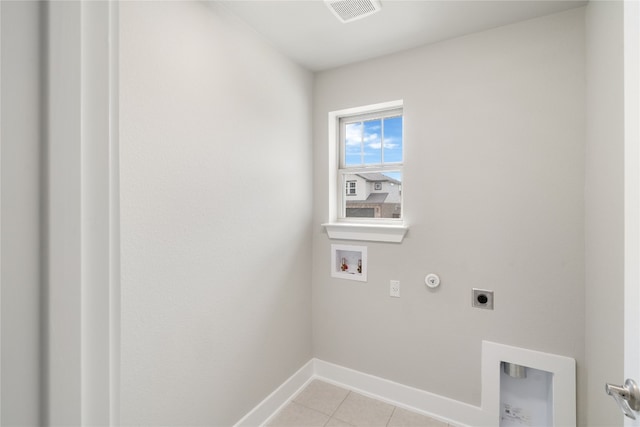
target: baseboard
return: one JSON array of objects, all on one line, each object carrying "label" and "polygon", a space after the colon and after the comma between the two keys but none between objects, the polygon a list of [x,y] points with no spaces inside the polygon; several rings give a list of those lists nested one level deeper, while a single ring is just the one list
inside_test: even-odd
[{"label": "baseboard", "polygon": [[550,372],[554,374],[553,391],[553,424],[557,426],[576,426],[575,403],[575,361],[571,358],[483,341],[482,354],[482,395],[480,407],[469,404],[331,363],[314,358],[307,363],[237,423],[234,427],[262,426],[314,379],[319,379],[382,401],[441,420],[457,427],[493,427],[499,425],[500,389],[500,367],[502,361],[518,364]]},{"label": "baseboard", "polygon": [[403,408],[435,418],[459,427],[490,425],[478,422],[487,418],[481,408],[381,378],[317,359],[312,359],[295,373],[244,417],[236,423],[234,427],[253,427],[267,424],[271,417],[281,409],[313,379],[318,379]]},{"label": "baseboard", "polygon": [[283,407],[314,378],[314,359],[312,359],[301,368],[261,402],[252,410],[233,426],[236,427],[253,427],[265,425],[274,414],[275,414]]},{"label": "baseboard", "polygon": [[320,360],[314,359],[315,377],[322,380],[389,403],[448,423],[460,427],[472,426],[491,425],[488,415],[479,407],[445,397],[354,370]]}]

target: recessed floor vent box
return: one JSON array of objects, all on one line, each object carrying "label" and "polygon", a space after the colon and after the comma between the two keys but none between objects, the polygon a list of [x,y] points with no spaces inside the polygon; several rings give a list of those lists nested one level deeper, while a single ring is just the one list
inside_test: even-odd
[{"label": "recessed floor vent box", "polygon": [[502,362],[503,367],[500,380],[500,427],[543,426],[553,426],[553,375],[549,372],[506,362]]},{"label": "recessed floor vent box", "polygon": [[488,415],[492,425],[502,427],[542,426],[547,427],[576,427],[576,364],[574,358],[491,342],[482,341],[482,408]]}]

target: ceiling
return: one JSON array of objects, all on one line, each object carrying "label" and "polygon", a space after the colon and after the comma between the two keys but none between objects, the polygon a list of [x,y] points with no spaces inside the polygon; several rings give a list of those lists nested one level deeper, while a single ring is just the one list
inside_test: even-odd
[{"label": "ceiling", "polygon": [[285,55],[309,70],[320,71],[472,33],[585,5],[587,1],[575,0],[533,0],[488,1],[478,0],[465,1],[455,0],[381,0],[382,10],[374,15],[346,24],[341,23],[329,10],[322,0],[217,0],[213,2],[221,5],[251,27]]}]

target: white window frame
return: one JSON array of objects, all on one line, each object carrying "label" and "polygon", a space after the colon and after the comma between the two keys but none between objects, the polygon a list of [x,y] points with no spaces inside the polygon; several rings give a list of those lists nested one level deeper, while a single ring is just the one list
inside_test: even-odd
[{"label": "white window frame", "polygon": [[[346,147],[344,143],[346,136],[346,127],[350,124],[359,123],[363,123],[367,121],[380,120],[382,124],[381,138],[384,138],[384,120],[388,118],[399,117],[403,117],[403,110],[401,107],[381,110],[368,110],[361,114],[355,114],[338,117],[339,136],[338,137],[339,150],[338,185],[342,182],[346,183],[352,175],[371,173],[400,172],[401,176],[403,172],[403,161],[399,162],[386,162],[384,158],[384,147],[381,146],[380,153],[380,163],[376,164],[363,164],[352,166],[345,165],[346,157]],[[380,224],[401,224],[401,218],[361,218],[347,217],[346,213],[347,194],[343,197],[339,197],[338,204],[337,218],[338,222],[344,222]],[[400,204],[402,207],[402,196],[400,193]]]},{"label": "white window frame", "polygon": [[[341,214],[344,210],[343,201],[345,197],[345,183],[340,174],[341,160],[343,158],[341,138],[340,133],[341,119],[353,116],[360,116],[371,113],[380,115],[391,110],[403,109],[403,128],[406,121],[403,100],[392,101],[330,112],[328,116],[328,142],[329,156],[328,175],[329,181],[328,222],[323,225],[331,239],[342,239],[389,242],[401,243],[408,229],[406,215],[403,202],[402,209],[402,218],[378,218],[374,219],[352,218],[344,218]],[[383,166],[382,169],[403,171],[403,164]],[[406,137],[403,129],[403,162],[406,162],[405,152],[405,145]],[[378,171],[382,168],[375,167]]]}]

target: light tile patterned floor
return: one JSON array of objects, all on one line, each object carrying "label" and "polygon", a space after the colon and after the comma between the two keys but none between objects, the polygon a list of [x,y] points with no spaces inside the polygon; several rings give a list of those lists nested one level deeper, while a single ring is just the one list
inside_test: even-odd
[{"label": "light tile patterned floor", "polygon": [[318,380],[314,380],[271,420],[267,426],[272,427],[414,427],[450,427],[447,423],[399,408],[394,406]]}]

